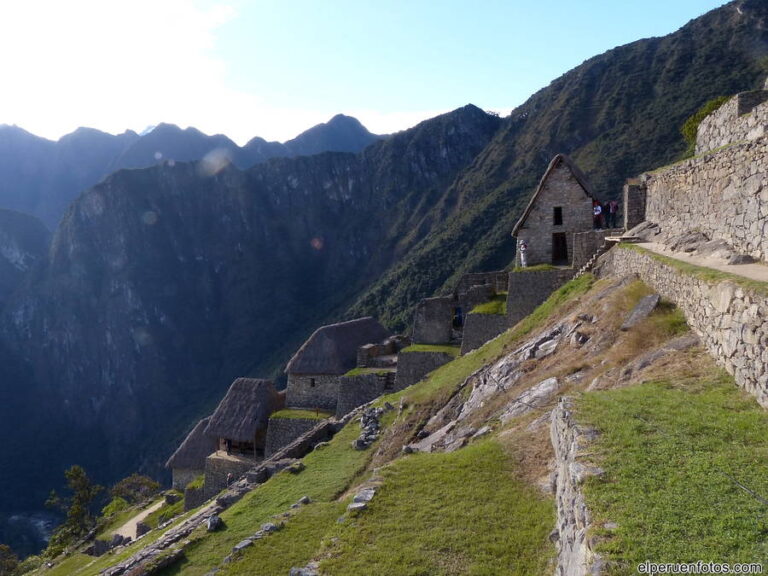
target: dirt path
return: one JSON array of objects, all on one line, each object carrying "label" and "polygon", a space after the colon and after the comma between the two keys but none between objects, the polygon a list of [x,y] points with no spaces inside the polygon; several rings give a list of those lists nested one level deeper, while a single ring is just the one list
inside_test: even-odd
[{"label": "dirt path", "polygon": [[164,504],[164,500],[162,499],[157,502],[137,515],[127,522],[114,532],[114,534],[119,534],[124,537],[136,538],[136,528],[138,523],[142,521],[148,516],[158,509]]},{"label": "dirt path", "polygon": [[711,268],[723,272],[741,276],[757,281],[768,282],[768,266],[759,263],[749,264],[740,264],[728,265],[723,258],[698,256],[682,252],[674,252],[668,249],[665,245],[651,242],[643,242],[638,245],[654,252],[680,261],[685,262],[699,266]]}]

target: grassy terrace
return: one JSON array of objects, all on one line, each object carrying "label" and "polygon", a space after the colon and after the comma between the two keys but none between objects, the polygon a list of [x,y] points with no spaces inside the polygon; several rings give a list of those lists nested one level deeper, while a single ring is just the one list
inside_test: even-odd
[{"label": "grassy terrace", "polygon": [[617,245],[619,249],[632,250],[644,254],[685,274],[699,279],[705,282],[712,284],[724,281],[730,281],[748,290],[764,296],[768,296],[768,283],[750,279],[742,276],[692,264],[673,258],[662,255],[646,249],[639,245],[635,244],[627,244],[621,243]]},{"label": "grassy terrace", "polygon": [[270,418],[295,419],[309,419],[322,420],[330,417],[334,414],[326,411],[315,409],[303,409],[291,408],[289,409],[285,409],[275,412],[270,415]]},{"label": "grassy terrace", "polygon": [[473,314],[489,314],[506,315],[507,311],[507,292],[502,292],[497,294],[488,302],[476,306],[470,313]]},{"label": "grassy terrace", "polygon": [[767,523],[765,499],[768,495],[768,415],[755,401],[736,387],[731,377],[713,366],[711,378],[691,381],[656,381],[623,389],[588,393],[577,402],[580,420],[601,432],[591,450],[596,454],[596,463],[606,470],[604,477],[590,479],[584,489],[597,527],[613,521],[619,526],[613,533],[600,529],[604,539],[598,548],[609,560],[617,563],[615,574],[634,574],[638,563],[650,558],[655,562],[706,561],[729,562],[754,562],[768,559]]},{"label": "grassy terrace", "polygon": [[[297,475],[282,471],[221,514],[226,526],[221,532],[207,533],[203,526],[192,533],[183,561],[162,571],[161,575],[201,576],[220,566],[220,576],[247,574],[287,574],[290,569],[320,557],[330,574],[374,573],[378,575],[455,574],[546,574],[546,562],[554,552],[547,536],[553,524],[553,503],[517,476],[512,458],[494,438],[477,442],[453,454],[416,454],[400,459],[401,434],[412,435],[415,424],[445,402],[470,374],[510,350],[519,340],[589,289],[594,279],[587,275],[562,287],[526,319],[499,338],[433,372],[427,380],[378,400],[398,405],[403,397],[405,409],[387,413],[383,420],[384,435],[378,447],[364,451],[353,450],[351,442],[360,432],[356,422],[346,427],[326,446],[304,457],[305,470]],[[81,555],[72,555],[46,574],[53,576],[96,576],[101,570],[122,560],[162,534],[156,530],[120,554],[94,559]],[[368,511],[354,518],[345,514],[352,488],[367,479],[373,466],[380,468],[383,484]],[[234,545],[258,530],[261,525],[290,510],[284,529],[253,544],[231,563],[221,564]],[[290,506],[307,494],[313,503],[291,511]],[[424,346],[428,350],[457,348]]]},{"label": "grassy terrace", "polygon": [[473,444],[455,453],[417,454],[400,459],[382,471],[384,483],[367,511],[338,525],[332,536],[328,551],[329,559],[321,563],[321,571],[340,576],[366,574],[382,576],[457,574],[543,574],[555,548],[546,539],[554,524],[553,501],[543,497],[537,489],[515,478],[514,464],[498,443],[492,440]]},{"label": "grassy terrace", "polygon": [[443,345],[414,344],[401,350],[401,353],[418,352],[442,352],[458,358],[460,351],[460,347],[457,346]]},{"label": "grassy terrace", "polygon": [[393,372],[397,369],[394,368],[377,368],[363,367],[359,367],[351,370],[343,376],[355,376],[369,374],[385,374]]}]

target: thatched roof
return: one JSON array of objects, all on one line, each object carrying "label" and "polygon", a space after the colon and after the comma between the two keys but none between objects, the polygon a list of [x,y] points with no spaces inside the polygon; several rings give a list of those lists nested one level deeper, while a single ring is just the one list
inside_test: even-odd
[{"label": "thatched roof", "polygon": [[584,192],[589,198],[593,198],[591,188],[584,174],[574,162],[566,154],[557,154],[552,160],[540,181],[523,214],[514,227],[511,235],[516,236],[519,229],[524,223],[534,206],[538,197],[543,189],[546,182],[554,170],[563,164],[568,168],[573,175]]},{"label": "thatched roof", "polygon": [[178,448],[169,459],[166,464],[166,468],[182,469],[203,470],[205,466],[205,461],[206,457],[215,451],[217,446],[217,442],[216,438],[206,436],[204,432],[209,423],[210,417],[206,417],[198,422]]},{"label": "thatched roof", "polygon": [[301,374],[327,374],[334,375],[343,374],[357,366],[357,349],[364,344],[379,343],[392,334],[371,316],[349,321],[325,326],[316,330],[295,354],[286,367],[286,373]]},{"label": "thatched roof", "polygon": [[233,383],[211,417],[204,434],[217,438],[224,438],[241,442],[253,442],[257,430],[266,428],[270,414],[274,411],[282,408],[281,397],[270,380],[246,378],[238,378]]}]

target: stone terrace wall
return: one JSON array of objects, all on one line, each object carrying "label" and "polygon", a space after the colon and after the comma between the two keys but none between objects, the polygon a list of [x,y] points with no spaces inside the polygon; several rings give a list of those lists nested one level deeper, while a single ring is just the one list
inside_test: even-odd
[{"label": "stone terrace wall", "polygon": [[647,188],[646,219],[660,225],[665,232],[682,232],[693,229],[699,230],[714,239],[724,240],[739,252],[761,260],[768,260],[768,138],[753,142],[735,145],[712,154],[688,160],[661,172],[644,176]]},{"label": "stone terrace wall", "polygon": [[460,296],[468,291],[471,287],[481,285],[490,284],[495,292],[503,292],[507,290],[507,283],[508,271],[492,271],[494,272],[476,273],[472,273],[464,274],[460,279],[456,288],[455,292]]},{"label": "stone terrace wall", "polygon": [[336,413],[336,417],[341,417],[357,407],[367,403],[381,395],[395,389],[395,372],[388,372],[379,374],[375,373],[344,377],[340,377],[340,390]]},{"label": "stone terrace wall", "polygon": [[509,273],[509,290],[507,300],[507,311],[508,327],[513,326],[532,312],[557,289],[571,279],[575,275],[575,270],[568,268],[561,269],[521,271]]},{"label": "stone terrace wall", "polygon": [[316,419],[304,418],[279,418],[271,417],[269,421],[267,433],[265,452],[265,458],[269,458],[281,449],[289,444],[316,426],[320,421]]},{"label": "stone terrace wall", "polygon": [[589,260],[605,242],[605,238],[609,236],[620,235],[624,229],[615,228],[613,229],[592,230],[573,234],[573,268],[577,269],[586,264]]},{"label": "stone terrace wall", "polygon": [[461,348],[461,355],[465,354],[472,350],[476,349],[508,329],[509,325],[507,315],[493,314],[468,314],[466,317]]},{"label": "stone terrace wall", "polygon": [[395,383],[395,387],[398,391],[419,381],[430,372],[451,361],[455,358],[452,355],[441,352],[401,352],[398,357],[398,367]]},{"label": "stone terrace wall", "polygon": [[619,248],[605,254],[602,271],[618,275],[637,273],[643,281],[665,298],[674,302],[683,311],[690,326],[698,334],[708,351],[718,363],[734,376],[737,384],[755,397],[762,406],[768,408],[768,324],[768,298],[743,288],[729,281],[712,284],[680,272],[675,268],[661,262],[647,253]]},{"label": "stone terrace wall", "polygon": [[222,457],[218,457],[215,453],[206,458],[204,489],[204,494],[206,500],[212,497],[228,486],[226,481],[228,474],[232,474],[235,480],[239,478],[254,466],[254,461],[249,462],[245,460],[229,459]]},{"label": "stone terrace wall", "polygon": [[695,154],[701,154],[711,150],[737,142],[757,139],[765,136],[768,119],[768,104],[763,104],[768,98],[768,91],[760,90],[750,92],[740,93],[732,98],[700,123],[697,134]]}]

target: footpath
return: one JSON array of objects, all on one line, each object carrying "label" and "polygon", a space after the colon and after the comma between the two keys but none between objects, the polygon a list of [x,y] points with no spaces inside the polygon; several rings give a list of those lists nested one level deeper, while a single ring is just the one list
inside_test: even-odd
[{"label": "footpath", "polygon": [[114,532],[114,534],[118,534],[124,537],[129,537],[132,539],[136,539],[137,535],[136,530],[138,523],[143,521],[144,519],[157,510],[164,504],[164,500],[160,498],[160,500],[131,519]]},{"label": "footpath", "polygon": [[768,282],[768,266],[761,263],[737,264],[727,264],[724,258],[713,256],[703,256],[694,254],[671,250],[663,244],[651,242],[641,242],[637,245],[653,252],[679,261],[689,263],[694,265],[708,268],[762,282]]}]

